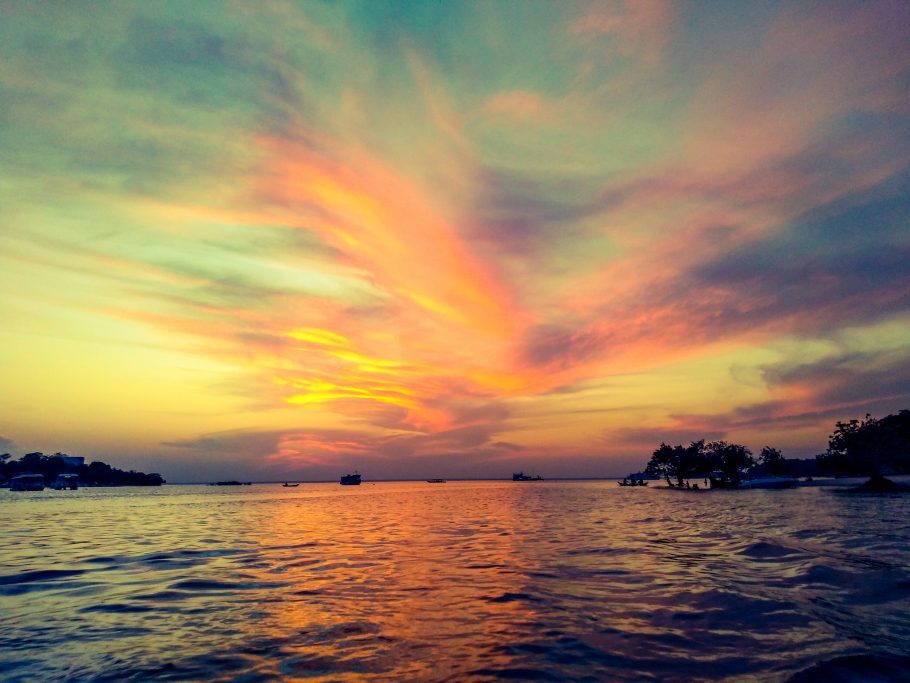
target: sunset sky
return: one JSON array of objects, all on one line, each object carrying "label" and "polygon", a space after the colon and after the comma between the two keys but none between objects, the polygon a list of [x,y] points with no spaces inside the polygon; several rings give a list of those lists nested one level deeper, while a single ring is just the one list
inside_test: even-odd
[{"label": "sunset sky", "polygon": [[384,2],[0,2],[0,452],[64,451],[181,480],[333,478],[356,467],[368,478],[505,477],[521,469],[548,477],[618,475],[639,469],[659,443],[722,438],[805,458],[823,450],[835,420],[910,408],[910,2]]}]

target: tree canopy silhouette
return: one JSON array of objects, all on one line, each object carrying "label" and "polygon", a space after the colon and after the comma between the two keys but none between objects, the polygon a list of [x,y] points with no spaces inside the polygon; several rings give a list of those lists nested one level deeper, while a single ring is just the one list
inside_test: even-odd
[{"label": "tree canopy silhouette", "polygon": [[705,445],[705,456],[712,469],[719,470],[727,481],[736,486],[741,483],[744,473],[756,464],[751,451],[746,447],[740,444],[729,443],[724,441],[715,441]]},{"label": "tree canopy silhouette", "polygon": [[779,476],[783,474],[786,461],[782,453],[779,449],[768,446],[762,448],[759,457],[759,463],[763,466],[765,471],[770,475]]},{"label": "tree canopy silhouette", "polygon": [[664,477],[668,484],[672,484],[671,479],[676,479],[677,485],[682,486],[683,480],[698,471],[703,461],[704,440],[693,442],[687,447],[680,445],[673,446],[663,443],[654,451],[645,471],[652,476]]},{"label": "tree canopy silhouette", "polygon": [[744,472],[755,464],[751,451],[746,446],[720,441],[706,442],[702,440],[691,442],[686,448],[681,445],[672,446],[663,443],[654,451],[645,471],[652,476],[664,477],[669,485],[675,478],[677,486],[682,486],[685,479],[696,476],[707,476],[710,472],[719,471],[724,478],[736,485],[740,484]]},{"label": "tree canopy silhouette", "polygon": [[836,423],[834,432],[830,435],[826,452],[816,457],[820,467],[836,475],[881,477],[886,474],[910,474],[910,410],[905,409],[877,420],[868,414],[861,420],[853,419],[847,422],[840,421]]},{"label": "tree canopy silhouette", "polygon": [[105,486],[160,486],[165,480],[157,473],[148,474],[141,472],[120,470],[100,461],[76,466],[68,465],[65,460],[66,454],[45,455],[39,451],[23,455],[19,460],[11,460],[8,453],[0,457],[0,479],[7,480],[18,474],[40,474],[44,476],[45,482],[49,485],[60,473],[76,473],[82,484]]},{"label": "tree canopy silhouette", "polygon": [[719,479],[718,484],[726,488],[739,486],[746,472],[751,470],[753,474],[808,476],[823,473],[845,476],[870,476],[870,481],[864,486],[864,490],[910,490],[906,485],[889,482],[883,478],[887,474],[910,474],[910,410],[905,409],[878,420],[868,414],[861,420],[838,421],[829,438],[827,451],[813,459],[787,460],[779,449],[769,446],[762,447],[758,464],[751,451],[743,445],[721,441],[706,442],[702,440],[691,442],[689,446],[661,444],[652,454],[646,468],[648,475],[665,478],[669,485],[682,486],[687,478],[711,475]]}]

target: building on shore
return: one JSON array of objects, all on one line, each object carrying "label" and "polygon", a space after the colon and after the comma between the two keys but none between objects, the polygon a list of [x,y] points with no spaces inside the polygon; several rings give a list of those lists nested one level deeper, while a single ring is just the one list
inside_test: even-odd
[{"label": "building on shore", "polygon": [[55,455],[60,458],[66,466],[72,468],[76,468],[84,465],[85,460],[84,456],[71,456],[60,453]]}]

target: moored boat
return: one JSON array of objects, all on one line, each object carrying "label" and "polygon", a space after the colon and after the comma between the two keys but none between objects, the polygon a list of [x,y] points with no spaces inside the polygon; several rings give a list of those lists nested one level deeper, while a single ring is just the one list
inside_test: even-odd
[{"label": "moored boat", "polygon": [[716,476],[712,474],[708,478],[712,489],[782,489],[793,488],[799,485],[799,480],[791,477],[784,477],[770,476],[736,481],[724,476]]},{"label": "moored boat", "polygon": [[428,484],[429,483],[446,483],[446,480],[437,478],[438,479],[430,479],[426,480]]},{"label": "moored boat", "polygon": [[355,471],[356,472],[352,474],[348,474],[341,476],[340,481],[341,485],[361,485],[361,475]]},{"label": "moored boat", "polygon": [[788,477],[768,476],[759,478],[745,480],[741,483],[740,488],[747,489],[780,489],[793,488],[799,486],[799,482],[798,478]]},{"label": "moored boat", "polygon": [[617,482],[619,486],[627,487],[630,486],[647,486],[649,482],[645,479],[647,475],[641,472],[637,472],[624,477],[622,481]]},{"label": "moored boat", "polygon": [[60,473],[51,485],[54,490],[78,490],[79,486],[79,482],[78,475],[71,473]]},{"label": "moored boat", "polygon": [[43,475],[39,474],[19,474],[11,478],[10,483],[10,491],[43,491],[45,484]]}]

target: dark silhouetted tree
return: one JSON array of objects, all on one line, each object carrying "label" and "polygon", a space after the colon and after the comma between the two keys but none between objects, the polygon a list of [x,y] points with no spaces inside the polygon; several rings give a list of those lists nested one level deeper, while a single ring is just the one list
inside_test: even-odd
[{"label": "dark silhouetted tree", "polygon": [[707,444],[704,448],[706,457],[712,468],[720,471],[725,479],[735,486],[739,486],[746,471],[755,465],[755,461],[750,450],[743,445],[730,443],[723,441],[715,441]]},{"label": "dark silhouetted tree", "polygon": [[853,419],[847,422],[837,421],[834,432],[830,435],[827,451],[817,457],[820,469],[837,475],[850,476],[867,476],[880,480],[885,473],[897,474],[910,473],[910,410],[901,410],[898,414],[876,419],[867,414],[862,420]]},{"label": "dark silhouetted tree", "polygon": [[110,486],[158,486],[166,482],[158,473],[147,474],[133,471],[126,472],[102,462],[93,462],[89,465],[84,465],[73,467],[65,463],[66,454],[58,453],[52,456],[46,456],[38,451],[24,455],[18,460],[11,460],[0,458],[0,479],[7,480],[18,474],[43,474],[46,483],[50,483],[62,472],[75,472],[83,484]]},{"label": "dark silhouetted tree", "polygon": [[760,452],[759,461],[767,473],[772,475],[779,476],[783,474],[785,466],[785,459],[782,453],[779,449],[765,445]]},{"label": "dark silhouetted tree", "polygon": [[[646,467],[645,472],[651,476],[664,477],[669,485],[671,482],[671,476],[675,476],[675,470],[674,461],[676,457],[674,448],[665,443],[661,443],[659,447],[654,451]],[[681,448],[680,445],[675,448]]]},{"label": "dark silhouetted tree", "polygon": [[671,479],[675,479],[678,486],[682,486],[685,479],[697,474],[702,474],[709,469],[706,457],[704,440],[692,442],[687,448],[681,445],[671,446],[663,443],[654,451],[645,471],[652,476],[661,476],[665,478],[668,484],[672,484]]}]

